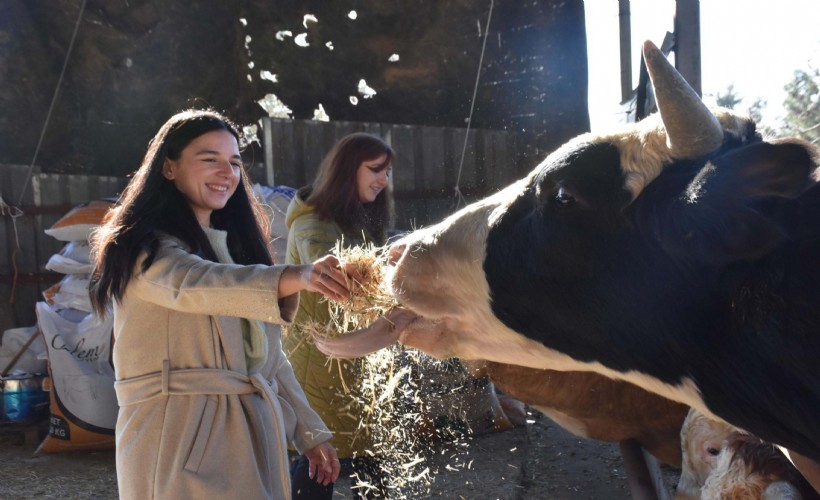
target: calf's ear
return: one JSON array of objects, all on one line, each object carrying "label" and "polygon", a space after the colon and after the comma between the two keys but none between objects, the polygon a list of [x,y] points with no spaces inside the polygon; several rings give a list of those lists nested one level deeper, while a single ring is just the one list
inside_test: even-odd
[{"label": "calf's ear", "polygon": [[781,218],[785,200],[795,199],[816,183],[816,152],[808,144],[797,142],[765,143],[761,142],[728,152],[715,158],[703,168],[689,185],[670,213],[669,225],[664,229],[663,243],[670,251],[686,254],[700,261],[719,265],[735,261],[754,261],[770,253],[788,238],[788,231]]}]

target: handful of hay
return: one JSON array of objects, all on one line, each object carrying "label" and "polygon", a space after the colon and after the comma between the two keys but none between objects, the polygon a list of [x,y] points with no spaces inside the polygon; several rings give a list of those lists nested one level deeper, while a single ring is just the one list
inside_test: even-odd
[{"label": "handful of hay", "polygon": [[345,247],[340,239],[331,252],[345,266],[352,266],[355,270],[347,285],[351,297],[343,302],[329,302],[331,318],[331,322],[326,325],[312,324],[307,333],[309,338],[324,337],[334,337],[370,326],[380,317],[399,305],[390,292],[386,279],[386,270],[388,263],[386,247],[379,247],[369,243],[361,246]]}]

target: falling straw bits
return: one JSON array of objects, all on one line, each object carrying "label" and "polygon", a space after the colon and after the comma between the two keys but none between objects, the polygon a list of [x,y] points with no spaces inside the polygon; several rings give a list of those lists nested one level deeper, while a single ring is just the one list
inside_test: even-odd
[{"label": "falling straw bits", "polygon": [[[390,478],[388,497],[397,499],[416,498],[429,490],[439,471],[430,461],[432,450],[429,432],[422,432],[433,424],[429,420],[427,396],[422,391],[421,380],[442,371],[441,361],[432,359],[416,351],[395,344],[355,360],[328,359],[328,370],[338,370],[343,386],[340,390],[345,396],[356,398],[349,408],[354,408],[359,424],[353,435],[354,441],[368,436],[369,449],[364,450],[364,456],[378,457],[377,463],[384,476]],[[386,248],[369,244],[347,247],[339,240],[332,252],[349,275],[347,286],[350,291],[350,299],[339,302],[328,301],[331,319],[326,325],[314,322],[301,326],[308,342],[341,336],[367,327],[398,306],[388,284],[388,261]],[[340,363],[350,363],[357,374],[356,386],[346,384]],[[361,478],[354,478],[352,486],[362,492],[376,494],[375,486]],[[453,470],[464,468],[463,457],[460,451],[445,468]]]}]

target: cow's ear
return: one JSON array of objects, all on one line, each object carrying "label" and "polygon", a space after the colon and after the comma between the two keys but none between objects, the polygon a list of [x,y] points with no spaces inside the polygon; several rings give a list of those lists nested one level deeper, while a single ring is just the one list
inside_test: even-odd
[{"label": "cow's ear", "polygon": [[687,188],[687,196],[692,199],[702,196],[716,203],[721,201],[746,203],[765,197],[795,198],[816,182],[812,175],[817,167],[816,158],[817,151],[810,145],[801,141],[792,140],[776,142],[759,142],[731,151],[716,158],[701,171]]},{"label": "cow's ear", "polygon": [[817,168],[815,152],[808,144],[793,142],[771,143],[761,142],[740,148],[716,157],[701,170],[667,214],[669,218],[662,240],[668,250],[689,255],[703,262],[719,264],[742,260],[753,261],[763,257],[783,243],[789,234],[782,220],[783,201],[796,198],[817,182],[813,177]]}]

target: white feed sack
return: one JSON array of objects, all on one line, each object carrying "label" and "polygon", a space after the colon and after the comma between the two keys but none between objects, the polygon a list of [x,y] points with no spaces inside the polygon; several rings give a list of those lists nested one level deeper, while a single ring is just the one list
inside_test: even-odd
[{"label": "white feed sack", "polygon": [[45,302],[37,302],[36,309],[39,325],[46,341],[53,389],[66,419],[81,427],[113,430],[116,423],[118,407],[114,386],[114,373],[111,361],[111,338],[114,316],[109,314],[104,321],[94,314],[89,314],[79,323],[68,321],[61,316]]},{"label": "white feed sack", "polygon": [[92,312],[92,307],[89,294],[89,290],[90,278],[88,274],[67,274],[59,283],[55,293],[46,299],[51,301],[55,310],[68,309],[72,309],[85,312]]},{"label": "white feed sack", "polygon": [[69,241],[59,253],[52,255],[44,268],[54,272],[62,274],[89,274],[92,270],[92,265],[90,262],[90,246],[87,240]]},{"label": "white feed sack", "polygon": [[43,231],[58,240],[67,242],[76,241],[88,241],[90,235],[101,223],[108,210],[113,206],[112,202],[105,200],[96,200],[78,205],[72,209],[53,225],[48,229]]}]

